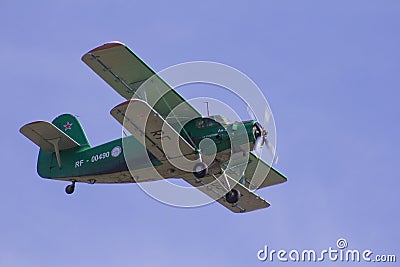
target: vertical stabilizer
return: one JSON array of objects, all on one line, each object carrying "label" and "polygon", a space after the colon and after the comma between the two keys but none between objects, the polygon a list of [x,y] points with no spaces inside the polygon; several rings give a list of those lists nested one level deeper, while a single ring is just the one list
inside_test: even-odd
[{"label": "vertical stabilizer", "polygon": [[90,146],[89,142],[83,129],[76,117],[70,114],[64,114],[55,118],[52,122],[53,124],[63,132],[74,140],[81,146]]}]

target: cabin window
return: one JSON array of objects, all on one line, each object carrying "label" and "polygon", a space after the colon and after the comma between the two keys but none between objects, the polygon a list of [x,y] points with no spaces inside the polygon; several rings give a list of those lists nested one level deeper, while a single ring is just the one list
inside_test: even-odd
[{"label": "cabin window", "polygon": [[204,118],[199,120],[196,122],[196,127],[199,128],[203,128],[214,127],[216,126],[216,122],[213,120],[208,118]]},{"label": "cabin window", "polygon": [[197,120],[196,125],[197,128],[203,128],[204,126],[203,127],[204,123],[203,125],[203,120]]}]

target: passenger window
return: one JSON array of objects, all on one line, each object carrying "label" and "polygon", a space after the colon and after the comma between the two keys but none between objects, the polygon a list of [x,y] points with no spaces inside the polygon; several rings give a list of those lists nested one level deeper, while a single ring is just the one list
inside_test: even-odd
[{"label": "passenger window", "polygon": [[196,123],[196,127],[198,128],[202,128],[213,127],[217,124],[216,123],[214,120],[207,118],[199,120]]},{"label": "passenger window", "polygon": [[203,128],[204,127],[204,123],[202,118],[200,121],[199,119],[196,123],[196,127],[199,128]]}]

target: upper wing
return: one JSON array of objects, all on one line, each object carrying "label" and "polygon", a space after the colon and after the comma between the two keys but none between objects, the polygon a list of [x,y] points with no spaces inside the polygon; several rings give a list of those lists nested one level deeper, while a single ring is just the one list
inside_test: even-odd
[{"label": "upper wing", "polygon": [[201,116],[201,114],[193,107],[161,78],[135,54],[125,45],[119,42],[110,42],[96,48],[83,55],[82,60],[96,73],[102,78],[123,97],[127,99],[138,98],[145,101],[165,119],[168,118],[168,122],[173,125],[178,122],[182,124],[193,118]]}]

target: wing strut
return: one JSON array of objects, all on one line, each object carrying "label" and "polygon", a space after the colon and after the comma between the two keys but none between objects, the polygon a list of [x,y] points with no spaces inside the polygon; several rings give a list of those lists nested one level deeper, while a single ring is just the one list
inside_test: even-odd
[{"label": "wing strut", "polygon": [[58,138],[47,140],[49,142],[52,144],[53,144],[55,153],[59,168],[61,169],[61,161],[60,157],[59,142],[61,138],[59,136]]}]

